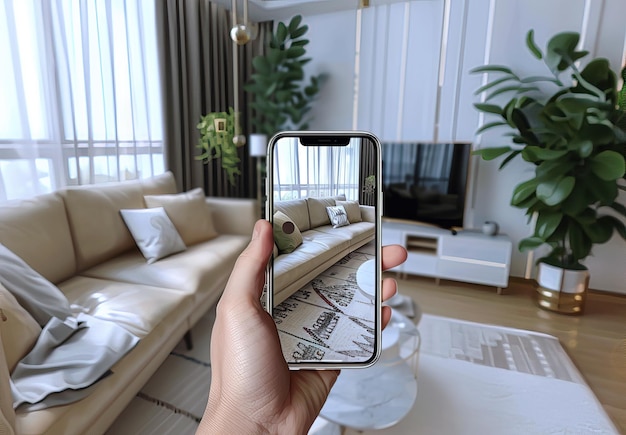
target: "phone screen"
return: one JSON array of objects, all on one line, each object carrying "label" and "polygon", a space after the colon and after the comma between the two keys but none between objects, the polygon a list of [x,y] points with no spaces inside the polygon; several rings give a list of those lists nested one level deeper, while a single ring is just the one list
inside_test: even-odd
[{"label": "phone screen", "polygon": [[357,132],[286,132],[273,137],[268,149],[268,218],[272,224],[275,244],[268,275],[269,279],[267,305],[277,326],[284,356],[289,366],[323,368],[371,365],[378,358],[380,344],[380,209],[379,198],[380,162],[380,144],[372,134]]}]

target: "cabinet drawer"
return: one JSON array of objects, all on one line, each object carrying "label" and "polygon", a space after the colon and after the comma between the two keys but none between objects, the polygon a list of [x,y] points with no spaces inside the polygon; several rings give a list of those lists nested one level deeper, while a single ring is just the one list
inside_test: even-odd
[{"label": "cabinet drawer", "polygon": [[507,239],[498,239],[492,240],[486,237],[478,238],[471,238],[454,236],[443,237],[440,241],[440,254],[443,258],[447,257],[476,260],[486,262],[501,264],[508,264],[510,259],[511,251],[511,242]]},{"label": "cabinet drawer", "polygon": [[439,260],[436,255],[422,254],[418,254],[409,252],[407,258],[407,259],[403,265],[403,272],[411,274],[429,276],[437,276],[437,264]]},{"label": "cabinet drawer", "polygon": [[508,287],[508,268],[504,264],[501,266],[494,266],[472,263],[471,260],[463,261],[457,261],[446,259],[439,259],[437,269],[438,274],[441,278],[480,284],[489,285],[500,287]]}]

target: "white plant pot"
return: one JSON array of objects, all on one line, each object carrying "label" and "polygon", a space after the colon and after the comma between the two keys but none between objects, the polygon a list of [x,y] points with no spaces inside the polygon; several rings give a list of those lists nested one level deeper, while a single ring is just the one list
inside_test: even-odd
[{"label": "white plant pot", "polygon": [[562,313],[573,314],[580,314],[583,310],[589,282],[590,275],[588,270],[574,270],[564,269],[543,263],[539,263],[537,282],[538,303],[543,308]]}]

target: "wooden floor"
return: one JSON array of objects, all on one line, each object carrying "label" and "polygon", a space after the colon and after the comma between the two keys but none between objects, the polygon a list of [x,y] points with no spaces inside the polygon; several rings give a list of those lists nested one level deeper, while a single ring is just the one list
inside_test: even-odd
[{"label": "wooden floor", "polygon": [[442,280],[438,287],[433,279],[410,276],[404,280],[393,274],[388,274],[397,279],[400,292],[413,298],[425,313],[546,333],[558,337],[566,350],[618,428],[626,435],[626,296],[610,295],[603,293],[590,293],[583,315],[575,316],[558,314],[541,309],[536,305],[532,283],[520,279],[511,282],[501,295],[496,295],[496,288]]}]

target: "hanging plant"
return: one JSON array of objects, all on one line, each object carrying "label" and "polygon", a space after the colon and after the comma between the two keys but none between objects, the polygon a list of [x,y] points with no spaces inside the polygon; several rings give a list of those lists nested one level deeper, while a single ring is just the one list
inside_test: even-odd
[{"label": "hanging plant", "polygon": [[239,131],[238,124],[237,115],[233,108],[229,108],[229,112],[213,112],[201,117],[201,120],[197,127],[200,133],[200,142],[198,146],[204,152],[195,159],[202,160],[205,164],[215,159],[221,159],[221,165],[223,169],[227,174],[229,182],[233,185],[235,184],[235,176],[241,174],[239,167],[240,160],[237,148],[245,144],[245,140],[241,140],[241,136],[236,133]]}]

